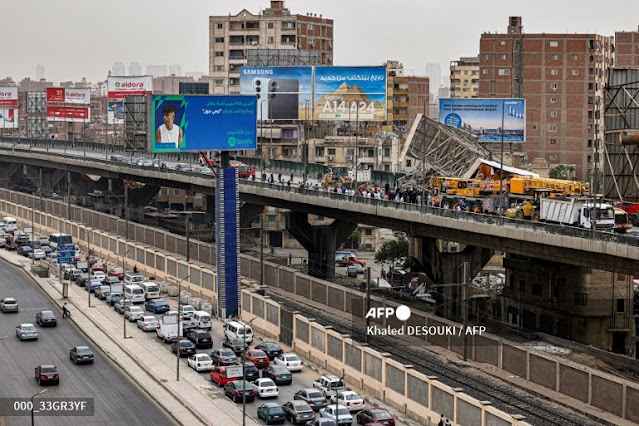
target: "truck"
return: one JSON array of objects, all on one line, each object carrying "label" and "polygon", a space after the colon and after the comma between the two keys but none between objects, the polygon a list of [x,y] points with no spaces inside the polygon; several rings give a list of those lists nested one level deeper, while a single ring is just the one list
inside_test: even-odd
[{"label": "truck", "polygon": [[110,287],[110,293],[118,293],[123,294],[123,285],[121,284],[111,284]]},{"label": "truck", "polygon": [[159,326],[156,330],[157,337],[162,339],[166,343],[170,342],[177,341],[178,335],[178,317],[177,313],[168,312],[160,318],[159,322]]},{"label": "truck", "polygon": [[628,213],[623,209],[619,207],[614,207],[615,222],[614,229],[615,233],[626,233],[626,231],[632,228],[632,224]]},{"label": "truck", "polygon": [[348,266],[352,265],[356,263],[361,265],[364,268],[366,264],[365,261],[359,260],[356,255],[352,252],[342,251],[335,251],[335,261],[336,265],[341,266]]},{"label": "truck", "polygon": [[547,222],[575,226],[587,229],[592,229],[593,222],[596,230],[612,231],[615,225],[614,218],[614,209],[612,205],[604,203],[597,202],[584,198],[541,198],[538,219]]},{"label": "truck", "polygon": [[628,214],[631,222],[633,226],[639,227],[639,203],[634,203],[636,204],[627,204],[622,207]]},{"label": "truck", "polygon": [[343,380],[338,377],[334,375],[324,375],[319,378],[313,381],[313,387],[319,390],[324,394],[327,399],[338,394],[338,393],[346,390]]}]

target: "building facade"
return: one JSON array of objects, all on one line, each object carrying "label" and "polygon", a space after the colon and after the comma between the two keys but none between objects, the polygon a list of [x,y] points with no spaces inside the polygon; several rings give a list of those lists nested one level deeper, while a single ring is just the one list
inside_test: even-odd
[{"label": "building facade", "polygon": [[333,65],[333,21],[316,14],[294,15],[284,5],[284,1],[270,1],[270,7],[257,14],[251,13],[245,9],[235,15],[221,16],[210,16],[209,21],[209,71],[211,92],[215,94],[236,94],[240,92],[240,67],[247,65],[248,51],[258,49],[307,50],[319,52],[322,65]]},{"label": "building facade", "polygon": [[[612,38],[595,34],[524,34],[521,17],[510,17],[507,34],[482,33],[480,44],[480,58],[479,98],[525,98],[527,115],[526,142],[519,147],[528,157],[529,162],[532,158],[544,158],[551,164],[575,164],[578,179],[587,179],[593,167],[601,168],[602,164],[598,151],[603,139],[603,91],[607,71],[613,65]],[[486,146],[493,151],[499,150],[498,146]]]},{"label": "building facade", "polygon": [[475,56],[476,57],[461,57],[459,60],[450,62],[450,98],[475,98],[479,97],[479,75],[480,71],[479,62],[479,57]]},{"label": "building facade", "polygon": [[639,67],[639,29],[636,31],[632,31],[628,32],[624,31],[615,33],[615,67],[624,68],[635,68]]}]

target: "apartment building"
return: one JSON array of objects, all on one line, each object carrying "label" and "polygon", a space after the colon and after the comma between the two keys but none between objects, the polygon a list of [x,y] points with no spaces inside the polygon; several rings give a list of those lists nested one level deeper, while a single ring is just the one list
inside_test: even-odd
[{"label": "apartment building", "polygon": [[235,15],[221,16],[210,16],[209,21],[209,71],[211,92],[215,94],[234,94],[240,92],[240,67],[247,65],[249,50],[279,49],[286,50],[307,50],[319,52],[322,65],[333,65],[333,21],[315,13],[308,13],[304,15],[292,14],[284,5],[284,1],[270,1],[270,7],[256,14],[252,13],[245,9]]},{"label": "apartment building", "polygon": [[387,69],[387,120],[382,130],[392,132],[399,136],[403,141],[418,114],[425,112],[428,116],[429,104],[429,96],[430,82],[429,77],[423,76],[415,76],[406,74],[402,63],[394,60],[389,60],[384,64]]},{"label": "apartment building", "polygon": [[639,67],[639,29],[636,31],[624,31],[615,33],[615,67],[624,68],[635,68]]},{"label": "apartment building", "polygon": [[[479,98],[498,98],[521,97],[526,99],[527,121],[526,142],[519,147],[527,156],[529,162],[534,158],[543,158],[552,165],[562,163],[575,165],[578,179],[587,179],[593,167],[602,168],[602,159],[599,153],[603,138],[603,90],[607,72],[613,63],[613,38],[594,34],[524,34],[521,17],[510,17],[506,34],[485,33],[480,36],[480,59]],[[499,144],[487,144],[487,148],[495,152],[499,151]]]},{"label": "apartment building", "polygon": [[458,60],[450,62],[450,97],[455,98],[475,98],[479,97],[479,72],[480,74],[479,59],[478,55],[473,57],[462,57]]}]

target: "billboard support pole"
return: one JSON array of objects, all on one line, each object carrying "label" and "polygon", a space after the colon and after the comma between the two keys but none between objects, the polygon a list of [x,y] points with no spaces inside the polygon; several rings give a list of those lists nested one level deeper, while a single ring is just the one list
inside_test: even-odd
[{"label": "billboard support pole", "polygon": [[356,125],[355,146],[355,181],[354,179],[356,191],[358,192],[359,183],[358,182],[358,147],[359,149],[358,143],[359,123],[358,118],[359,104],[356,103]]},{"label": "billboard support pole", "polygon": [[504,195],[503,180],[504,144],[504,115],[505,103],[506,102],[502,101],[502,106],[501,129],[501,137],[500,160],[500,201],[499,205],[500,205],[499,215],[501,216],[505,214],[504,207],[504,203],[505,199]]}]

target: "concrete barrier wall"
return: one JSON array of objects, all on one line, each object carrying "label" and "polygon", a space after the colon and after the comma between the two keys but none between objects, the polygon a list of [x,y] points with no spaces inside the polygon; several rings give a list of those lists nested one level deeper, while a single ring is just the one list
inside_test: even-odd
[{"label": "concrete barrier wall", "polygon": [[[198,242],[192,245],[191,255],[194,260],[208,262],[202,265],[158,253],[157,249],[174,252],[180,243],[185,248],[185,238],[144,225],[129,222],[129,239],[137,239],[135,243],[126,244],[124,220],[106,214],[71,205],[71,217],[83,223],[73,223],[66,219],[68,215],[66,204],[55,200],[43,199],[43,212],[37,212],[33,217],[37,231],[46,234],[57,232],[73,233],[76,243],[86,250],[88,246],[87,230],[93,230],[92,250],[116,264],[122,264],[122,255],[128,250],[132,250],[125,259],[127,269],[136,266],[145,274],[176,284],[190,272],[192,277],[182,283],[182,289],[217,306],[216,270],[209,268],[216,252],[210,244]],[[485,334],[481,337],[473,336],[469,341],[469,359],[491,364],[551,389],[583,401],[587,393],[589,404],[633,421],[639,421],[639,410],[636,403],[639,399],[639,386],[635,383],[530,349],[511,345],[496,336]],[[296,294],[361,317],[364,313],[364,295],[352,289],[309,276],[280,265],[264,262],[264,284],[289,290]],[[0,210],[27,223],[32,219],[30,206],[41,206],[37,197],[0,188]],[[260,270],[259,261],[241,254],[241,263],[243,276],[259,281]],[[445,336],[427,336],[426,342],[461,354],[461,346],[458,340]],[[415,325],[418,318],[423,321],[421,325],[459,325],[453,322],[414,310],[410,325]],[[398,304],[373,295],[370,304],[374,307],[396,306]],[[258,327],[274,337],[280,335],[279,328],[271,322],[269,326],[263,324]],[[575,389],[575,384],[583,384],[586,376],[572,373],[572,369],[588,374],[587,387]],[[268,310],[263,309],[261,318],[267,323]],[[139,262],[134,259],[139,250],[141,254]]]}]

